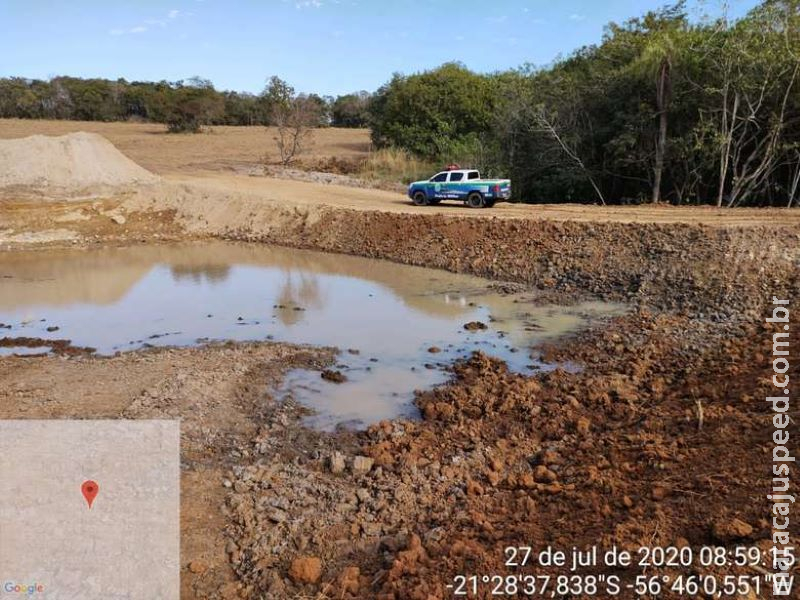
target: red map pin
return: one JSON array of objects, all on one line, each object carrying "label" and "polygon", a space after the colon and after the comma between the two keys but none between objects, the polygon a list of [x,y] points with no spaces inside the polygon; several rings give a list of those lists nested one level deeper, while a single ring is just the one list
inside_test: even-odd
[{"label": "red map pin", "polygon": [[96,482],[91,480],[87,480],[81,485],[81,490],[87,502],[90,510],[93,502],[97,495],[99,490],[99,486]]}]

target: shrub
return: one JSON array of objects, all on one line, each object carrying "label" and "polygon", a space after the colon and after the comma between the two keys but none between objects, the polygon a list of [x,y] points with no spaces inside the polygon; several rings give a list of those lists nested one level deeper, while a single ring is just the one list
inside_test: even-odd
[{"label": "shrub", "polygon": [[406,150],[393,147],[388,147],[370,153],[361,170],[360,176],[365,179],[407,183],[430,177],[438,168],[434,163],[416,157]]}]

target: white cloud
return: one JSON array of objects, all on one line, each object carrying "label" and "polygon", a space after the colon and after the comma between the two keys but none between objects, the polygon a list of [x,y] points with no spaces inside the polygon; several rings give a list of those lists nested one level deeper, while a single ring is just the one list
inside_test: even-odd
[{"label": "white cloud", "polygon": [[195,13],[172,9],[167,13],[165,18],[149,19],[145,19],[138,25],[128,28],[116,28],[109,30],[109,34],[116,36],[128,34],[137,34],[146,32],[149,28],[153,27],[166,28],[170,22],[176,21],[179,18],[191,17]]},{"label": "white cloud", "polygon": [[323,4],[322,0],[299,0],[295,2],[295,7],[298,9],[316,8],[320,8]]},{"label": "white cloud", "polygon": [[489,17],[485,20],[490,23],[494,23],[499,24],[506,22],[508,19],[508,15],[499,15],[501,16],[493,17]]},{"label": "white cloud", "polygon": [[574,13],[569,15],[569,20],[576,21],[583,21],[586,17],[585,15],[576,13]]}]

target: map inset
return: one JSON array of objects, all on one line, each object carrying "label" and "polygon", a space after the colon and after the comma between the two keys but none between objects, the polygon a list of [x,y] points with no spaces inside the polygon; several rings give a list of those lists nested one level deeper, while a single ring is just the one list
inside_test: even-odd
[{"label": "map inset", "polygon": [[180,474],[179,453],[179,421],[79,420],[0,420],[0,479],[3,488],[0,497],[0,598],[45,598],[49,600],[179,599],[179,525]]}]

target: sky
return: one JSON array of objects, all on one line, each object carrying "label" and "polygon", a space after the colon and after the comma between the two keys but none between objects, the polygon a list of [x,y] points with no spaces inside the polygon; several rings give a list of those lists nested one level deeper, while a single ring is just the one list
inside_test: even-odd
[{"label": "sky", "polygon": [[[492,72],[531,63],[542,67],[582,46],[600,42],[606,23],[619,22],[665,5],[665,0],[265,0],[70,0],[0,0],[0,75],[46,79],[58,75],[136,80],[178,80],[196,76],[210,79],[217,88],[259,93],[270,75],[280,75],[300,92],[336,95],[361,90],[374,91],[396,72],[408,74],[435,67],[447,61],[459,61],[475,71]],[[689,0],[688,9],[693,18],[719,13],[723,0]],[[729,0],[728,14],[739,17],[757,4],[756,0]]]}]

